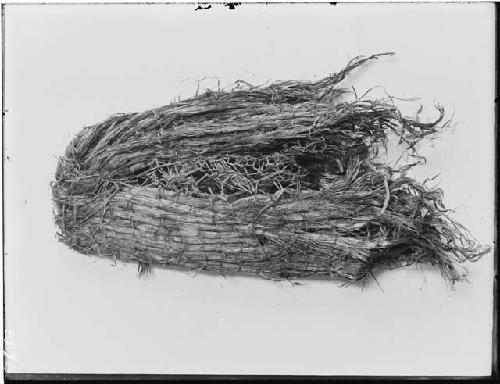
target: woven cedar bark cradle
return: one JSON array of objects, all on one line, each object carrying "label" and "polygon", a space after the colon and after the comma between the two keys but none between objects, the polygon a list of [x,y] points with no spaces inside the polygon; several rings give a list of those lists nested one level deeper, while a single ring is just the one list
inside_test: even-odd
[{"label": "woven cedar bark cradle", "polygon": [[386,142],[389,133],[396,134],[409,152],[421,140],[439,131],[445,111],[438,106],[439,118],[431,124],[404,117],[390,100],[371,100],[361,97],[349,102],[341,101],[344,90],[337,86],[351,70],[381,55],[353,59],[341,72],[314,83],[292,81],[275,83],[269,86],[213,92],[141,113],[115,115],[80,132],[70,144],[59,162],[52,189],[60,241],[82,253],[138,262],[141,272],[151,265],[175,266],[197,270],[247,273],[269,278],[288,278],[327,276],[361,280],[375,268],[398,266],[418,262],[438,265],[446,278],[453,282],[465,277],[457,268],[457,263],[476,260],[487,251],[475,243],[465,229],[451,219],[442,203],[442,191],[430,189],[403,174],[410,166],[394,169],[376,162],[377,148]]}]

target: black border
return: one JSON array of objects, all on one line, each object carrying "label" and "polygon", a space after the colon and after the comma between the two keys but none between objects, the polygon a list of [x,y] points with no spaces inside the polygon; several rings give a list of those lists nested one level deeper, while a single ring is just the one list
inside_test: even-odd
[{"label": "black border", "polygon": [[349,383],[353,381],[371,382],[386,381],[398,382],[404,380],[415,381],[417,382],[429,380],[433,382],[446,382],[450,380],[460,380],[467,383],[476,383],[497,382],[495,378],[488,376],[480,377],[456,376],[317,376],[309,375],[305,376],[291,375],[209,375],[184,374],[6,374],[6,382],[15,381],[75,381],[82,382],[109,381],[129,382],[146,381],[182,381],[186,380],[199,381],[228,381],[236,380],[258,382],[280,381],[321,382],[344,382]]},{"label": "black border", "polygon": [[[492,356],[492,374],[488,376],[475,377],[469,376],[355,376],[276,375],[184,374],[86,374],[42,373],[5,373],[6,357],[3,353],[2,366],[3,378],[5,382],[18,381],[73,381],[84,382],[107,381],[133,382],[142,381],[179,381],[190,380],[217,381],[234,380],[263,382],[272,381],[316,381],[320,382],[331,381],[341,382],[362,381],[414,381],[431,380],[435,382],[444,382],[452,380],[464,381],[468,383],[500,382],[498,367],[499,346],[498,339],[498,255],[496,246],[497,242],[498,184],[496,176],[499,169],[499,158],[497,152],[499,136],[497,132],[498,126],[498,45],[499,17],[499,3],[494,0],[495,10],[495,117],[494,132],[495,146],[494,183],[495,187],[494,200],[495,204],[494,223],[495,228],[493,257],[494,257],[493,307]],[[2,54],[1,58],[2,62],[2,158],[1,162],[2,170],[2,246],[3,326],[3,340],[5,341],[5,204],[4,195],[5,125],[5,6],[24,5],[148,5],[193,5],[193,10],[210,9],[197,6],[202,5],[222,4],[232,10],[243,4],[237,3],[215,1],[201,2],[121,2],[113,3],[104,1],[97,3],[83,2],[63,3],[53,2],[13,3],[6,3],[2,1],[1,6]],[[285,3],[271,2],[249,2],[243,2],[244,6],[257,4],[278,5],[311,4],[311,5],[328,4],[327,2],[290,1]],[[433,3],[429,1],[413,1],[403,2],[397,1],[386,4]],[[344,2],[344,4],[379,4],[385,1],[367,2]],[[444,3],[463,4],[469,1],[449,2]],[[330,2],[334,7],[338,2]]]},{"label": "black border", "polygon": [[[5,157],[5,129],[4,131],[5,123],[5,4],[1,3],[1,10],[2,52],[1,61],[2,59],[2,101],[1,99],[2,107],[2,160],[1,158],[2,173],[2,234],[2,307],[3,324],[2,335],[2,344],[3,352],[5,351],[5,322],[6,318],[5,313],[5,239],[5,204],[4,195],[5,191],[4,186],[4,181],[5,177],[4,175],[5,169],[4,165]],[[6,360],[5,353],[3,353],[2,360],[2,372],[6,382],[6,372],[5,374]]]}]

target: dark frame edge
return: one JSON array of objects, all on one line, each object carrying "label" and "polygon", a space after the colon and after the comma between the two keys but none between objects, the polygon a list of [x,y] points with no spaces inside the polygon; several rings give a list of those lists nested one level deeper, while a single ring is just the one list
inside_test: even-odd
[{"label": "dark frame edge", "polygon": [[13,381],[77,381],[82,382],[105,381],[147,381],[172,381],[195,380],[205,380],[209,381],[218,380],[224,381],[229,380],[256,381],[266,382],[271,381],[327,381],[331,382],[374,381],[394,381],[409,380],[413,381],[430,380],[434,382],[443,382],[451,380],[460,380],[470,383],[479,383],[491,381],[497,381],[490,376],[320,376],[278,375],[261,375],[201,374],[75,374],[77,373],[67,374],[29,373],[11,373],[5,375],[6,382]]},{"label": "dark frame edge", "polygon": [[492,349],[491,376],[496,382],[499,378],[498,365],[499,348],[498,337],[498,296],[499,292],[498,277],[498,253],[496,245],[497,241],[498,226],[497,222],[498,216],[498,181],[496,176],[498,175],[498,163],[499,159],[498,154],[498,139],[499,137],[497,132],[499,115],[498,110],[498,42],[499,20],[499,4],[495,2],[495,65],[494,74],[495,88],[494,111],[494,191],[494,203],[495,207],[494,212],[494,247],[493,251],[494,263],[493,296],[493,318],[492,341]]},{"label": "dark frame edge", "polygon": [[5,312],[5,236],[5,201],[4,197],[5,191],[4,187],[5,175],[4,160],[5,162],[5,134],[4,136],[5,128],[5,8],[6,4],[2,2],[1,5],[1,14],[0,19],[2,36],[1,37],[2,53],[1,57],[2,65],[2,97],[1,101],[2,107],[2,150],[1,148],[2,156],[1,162],[2,172],[1,188],[2,192],[2,229],[1,233],[2,239],[2,317],[3,321],[2,338],[3,348],[2,359],[3,377],[6,382],[6,374],[5,370],[6,366],[5,341],[5,323],[6,319]]}]

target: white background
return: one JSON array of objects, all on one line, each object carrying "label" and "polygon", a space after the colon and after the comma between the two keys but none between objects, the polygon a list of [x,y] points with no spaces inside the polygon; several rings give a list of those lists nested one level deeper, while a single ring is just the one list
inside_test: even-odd
[{"label": "white background", "polygon": [[[84,126],[99,122],[113,113],[141,111],[171,102],[175,98],[194,94],[198,78],[217,75],[224,86],[239,78],[255,83],[281,79],[317,79],[339,69],[353,56],[392,50],[398,53],[355,72],[346,82],[361,92],[374,85],[383,85],[391,94],[402,97],[420,96],[431,117],[434,99],[455,111],[456,129],[422,150],[429,162],[415,173],[420,180],[440,172],[439,186],[444,189],[447,206],[456,209],[456,216],[482,243],[493,243],[494,5],[455,4],[326,5],[242,5],[233,10],[214,4],[211,9],[194,11],[194,5],[6,5],[5,32],[5,215],[6,247],[5,263],[6,327],[15,345],[15,358],[9,365],[10,372],[93,373],[174,373],[397,375],[490,375],[491,347],[493,254],[470,266],[471,281],[450,289],[435,269],[414,266],[377,275],[383,292],[373,280],[343,289],[330,281],[309,281],[303,287],[244,277],[227,277],[157,270],[147,279],[136,279],[136,265],[124,265],[77,254],[56,241],[49,184],[53,177],[58,155],[62,155],[70,139]],[[217,87],[216,79],[203,80],[201,87]]]}]

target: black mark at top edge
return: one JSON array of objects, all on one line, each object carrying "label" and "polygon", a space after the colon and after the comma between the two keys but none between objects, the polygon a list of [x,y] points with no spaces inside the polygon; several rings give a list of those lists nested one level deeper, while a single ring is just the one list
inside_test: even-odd
[{"label": "black mark at top edge", "polygon": [[224,5],[227,7],[229,7],[229,9],[235,9],[235,7],[241,5],[241,3],[225,3]]},{"label": "black mark at top edge", "polygon": [[210,9],[212,7],[209,3],[208,5],[198,5],[196,9],[195,7],[195,11],[200,10],[206,9]]}]

